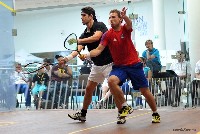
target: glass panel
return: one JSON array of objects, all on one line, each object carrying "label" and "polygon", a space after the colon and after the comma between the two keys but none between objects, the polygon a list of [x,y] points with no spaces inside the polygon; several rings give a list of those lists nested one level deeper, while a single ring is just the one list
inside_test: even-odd
[{"label": "glass panel", "polygon": [[14,73],[14,43],[12,34],[12,30],[14,25],[14,18],[11,12],[8,8],[10,7],[13,8],[13,0],[1,0],[0,11],[0,56],[0,112],[5,111],[11,111],[15,109],[16,105],[16,96],[15,92],[13,75]]}]

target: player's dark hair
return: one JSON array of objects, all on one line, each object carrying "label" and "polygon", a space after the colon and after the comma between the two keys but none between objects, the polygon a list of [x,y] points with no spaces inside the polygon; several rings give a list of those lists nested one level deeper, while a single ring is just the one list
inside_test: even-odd
[{"label": "player's dark hair", "polygon": [[97,22],[96,13],[95,15],[95,10],[91,7],[87,6],[89,7],[85,7],[81,9],[82,12],[88,14],[88,15],[92,15],[93,16],[93,20],[96,22]]}]

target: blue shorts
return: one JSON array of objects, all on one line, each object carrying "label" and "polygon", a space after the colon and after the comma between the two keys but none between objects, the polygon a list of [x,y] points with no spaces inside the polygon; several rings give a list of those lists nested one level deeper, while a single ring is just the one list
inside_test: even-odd
[{"label": "blue shorts", "polygon": [[44,85],[42,85],[36,84],[32,90],[32,94],[34,95],[38,95],[39,92],[44,91],[48,88]]},{"label": "blue shorts", "polygon": [[148,82],[145,76],[143,69],[143,65],[140,61],[139,63],[133,65],[127,66],[119,66],[113,65],[112,70],[109,75],[109,76],[114,75],[118,77],[120,81],[119,85],[121,86],[126,80],[128,78],[130,79],[134,90],[139,90],[139,88],[144,88],[148,87]]}]

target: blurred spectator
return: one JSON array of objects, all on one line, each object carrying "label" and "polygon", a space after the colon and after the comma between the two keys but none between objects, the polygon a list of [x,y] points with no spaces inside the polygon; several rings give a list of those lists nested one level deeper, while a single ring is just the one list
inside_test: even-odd
[{"label": "blurred spectator", "polygon": [[183,90],[186,86],[186,81],[187,79],[185,78],[190,78],[191,72],[191,65],[186,61],[185,60],[185,55],[182,51],[178,51],[177,50],[176,55],[177,62],[171,64],[170,69],[174,71],[178,77],[177,77],[173,79],[172,88],[173,86],[172,92],[172,96],[174,96],[172,100],[171,99],[172,106],[176,107],[179,106],[180,102],[180,97],[183,91]]},{"label": "blurred spectator", "polygon": [[142,54],[142,58],[143,56],[146,60],[146,64],[148,68],[149,67],[153,73],[153,75],[159,72],[160,70],[161,72],[162,64],[161,66],[160,55],[158,49],[157,49],[153,47],[153,43],[152,40],[147,40],[145,43],[145,45],[147,49],[148,50],[145,50]]},{"label": "blurred spectator", "polygon": [[[56,55],[55,58],[57,59],[58,63],[58,64],[53,66],[52,69],[51,77],[51,81],[50,94],[52,99],[54,95],[54,89],[55,83],[57,83],[56,87],[54,103],[54,108],[57,108],[58,106],[63,108],[65,92],[66,90],[66,85],[68,80],[68,85],[71,84],[69,82],[69,81],[72,77],[72,71],[70,67],[66,64],[65,60],[62,59],[65,58],[61,55]],[[72,89],[68,86],[67,88],[67,92],[66,105],[68,104],[68,100],[70,93],[70,89]],[[59,95],[61,91],[60,102],[59,104],[58,100],[59,102]],[[62,88],[59,87],[62,86]]]},{"label": "blurred spectator", "polygon": [[177,51],[176,54],[177,61],[176,63],[172,63],[170,67],[170,70],[172,70],[181,78],[186,78],[188,74],[189,77],[191,74],[191,65],[186,61],[185,60],[185,54],[181,51]]},{"label": "blurred spectator", "polygon": [[[34,98],[34,102],[37,110],[39,107],[40,109],[42,98],[44,91],[46,91],[48,85],[49,77],[47,73],[46,74],[43,66],[39,64],[38,69],[40,68],[42,69],[38,70],[37,75],[36,73],[33,77],[32,84],[32,93]],[[39,98],[38,96],[39,93]]]},{"label": "blurred spectator", "polygon": [[[22,67],[20,63],[15,63],[15,74],[14,72],[15,80],[15,85],[17,92],[17,94],[21,94],[24,93],[26,103],[25,101],[25,105],[26,107],[29,111],[31,104],[31,97],[28,83],[27,83],[29,79],[28,80],[28,76],[26,76],[22,70]],[[19,106],[18,99],[17,101],[17,107]]]},{"label": "blurred spectator", "polygon": [[198,106],[196,105],[199,104],[199,93],[200,95],[198,88],[199,90],[200,84],[200,60],[196,63],[195,70],[195,77],[193,81],[192,82],[192,89],[191,93],[192,99],[192,107],[194,106]]},{"label": "blurred spectator", "polygon": [[195,77],[198,79],[200,79],[200,60],[196,63],[195,70]]}]

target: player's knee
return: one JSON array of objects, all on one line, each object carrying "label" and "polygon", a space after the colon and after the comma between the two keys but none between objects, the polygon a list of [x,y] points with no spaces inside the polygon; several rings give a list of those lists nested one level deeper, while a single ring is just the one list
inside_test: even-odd
[{"label": "player's knee", "polygon": [[118,84],[120,81],[118,78],[119,77],[114,76],[110,76],[108,80],[108,84],[110,88],[111,87]]}]

